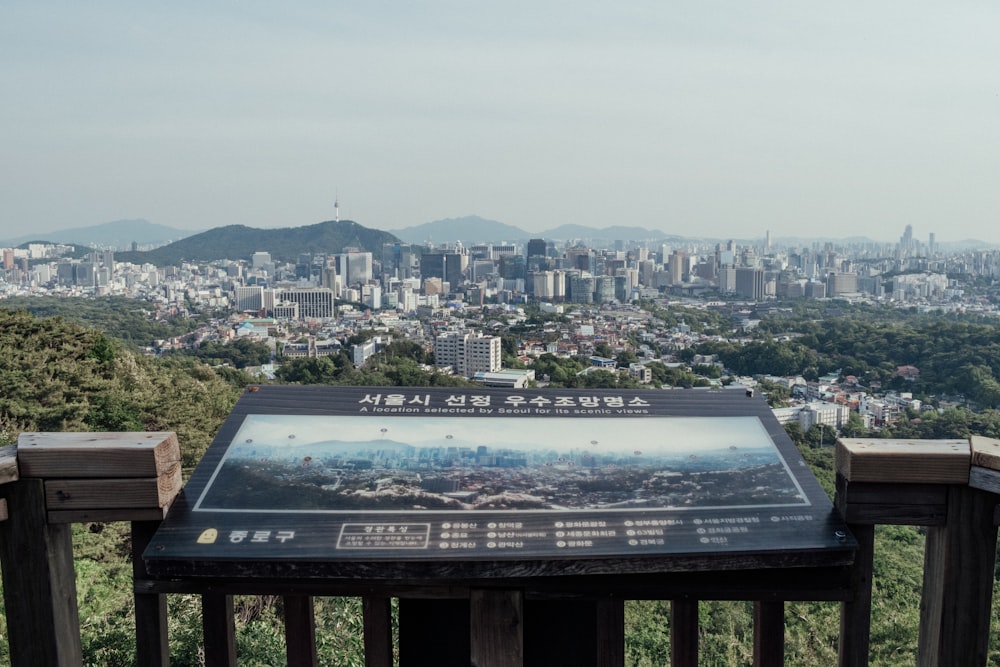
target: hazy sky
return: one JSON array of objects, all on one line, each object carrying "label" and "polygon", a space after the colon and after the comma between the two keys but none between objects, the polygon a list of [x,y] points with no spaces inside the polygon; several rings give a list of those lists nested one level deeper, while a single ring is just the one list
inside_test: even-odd
[{"label": "hazy sky", "polygon": [[1000,2],[968,2],[643,1],[388,2],[377,0],[322,2],[64,2],[4,0],[0,8],[0,238],[139,217],[174,227],[201,229],[229,224],[269,227],[301,226],[331,219],[337,194],[342,215],[369,227],[392,229],[473,213],[537,232],[563,223],[640,225],[673,233],[747,238],[764,235],[850,236],[897,240],[908,223],[921,241],[934,231],[939,242],[973,237],[1000,242]]}]

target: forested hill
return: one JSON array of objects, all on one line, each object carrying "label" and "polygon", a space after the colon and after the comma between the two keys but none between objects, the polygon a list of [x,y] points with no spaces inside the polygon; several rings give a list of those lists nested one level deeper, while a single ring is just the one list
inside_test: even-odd
[{"label": "forested hill", "polygon": [[192,358],[151,359],[126,350],[123,345],[98,331],[83,328],[60,318],[40,319],[26,312],[0,309],[0,444],[13,444],[21,431],[177,431],[187,467],[197,462],[238,397],[238,386],[228,383],[209,367]]},{"label": "forested hill", "polygon": [[365,227],[353,221],[327,221],[313,225],[278,229],[263,229],[237,225],[231,225],[212,229],[150,251],[116,253],[116,259],[140,264],[149,262],[158,265],[176,265],[183,261],[204,262],[222,259],[249,259],[256,251],[269,252],[274,260],[284,262],[295,262],[301,253],[323,254],[340,253],[347,247],[354,247],[380,255],[383,244],[398,242],[398,238],[387,232]]}]

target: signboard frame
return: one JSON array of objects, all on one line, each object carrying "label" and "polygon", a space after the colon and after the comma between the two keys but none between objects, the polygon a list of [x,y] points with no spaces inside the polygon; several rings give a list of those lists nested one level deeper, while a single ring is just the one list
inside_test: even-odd
[{"label": "signboard frame", "polygon": [[[154,576],[361,578],[450,578],[633,573],[786,567],[835,567],[851,563],[857,544],[790,439],[762,398],[735,389],[662,391],[289,386],[266,385],[247,388],[144,553],[148,569]],[[537,491],[553,480],[571,480],[573,493],[553,481],[549,498]],[[490,495],[495,479],[504,479],[506,490]],[[734,493],[747,487],[754,493],[734,503]],[[582,444],[547,447],[583,435]],[[635,481],[633,492],[622,494],[622,479]],[[713,502],[723,490],[731,500]],[[365,503],[390,502],[389,509]]]}]

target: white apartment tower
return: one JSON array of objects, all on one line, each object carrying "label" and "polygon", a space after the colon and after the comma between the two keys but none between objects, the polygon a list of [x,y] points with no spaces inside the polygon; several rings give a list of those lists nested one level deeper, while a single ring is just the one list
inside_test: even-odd
[{"label": "white apartment tower", "polygon": [[492,336],[485,336],[481,333],[472,333],[457,331],[440,333],[435,339],[434,348],[436,367],[451,367],[455,373],[472,378],[477,372],[498,372],[501,368],[501,338]]}]

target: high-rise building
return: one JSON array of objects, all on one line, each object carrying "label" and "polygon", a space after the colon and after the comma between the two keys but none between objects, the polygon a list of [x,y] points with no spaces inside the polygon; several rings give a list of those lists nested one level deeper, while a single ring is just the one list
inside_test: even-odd
[{"label": "high-rise building", "polygon": [[501,338],[493,336],[485,336],[480,332],[473,333],[458,331],[450,331],[437,335],[434,344],[435,364],[439,367],[451,367],[455,373],[470,377],[479,372],[495,372],[501,370]]},{"label": "high-rise building", "polygon": [[830,272],[827,277],[827,288],[826,292],[827,296],[831,297],[843,294],[856,293],[858,290],[858,275],[855,273]]},{"label": "high-rise building", "polygon": [[327,288],[319,288],[317,289],[277,289],[275,296],[276,302],[283,303],[298,303],[298,314],[301,319],[329,319],[335,316],[335,299],[333,291]]},{"label": "high-rise building", "polygon": [[264,269],[272,264],[272,260],[271,255],[267,252],[259,251],[254,253],[251,258],[252,265],[254,269]]},{"label": "high-rise building", "polygon": [[595,281],[594,276],[586,275],[582,275],[578,273],[573,275],[569,280],[568,299],[574,303],[594,303]]},{"label": "high-rise building", "polygon": [[555,294],[554,277],[554,272],[548,271],[539,271],[531,274],[531,294],[538,300],[552,300]]},{"label": "high-rise building", "polygon": [[676,285],[680,285],[683,281],[685,271],[686,257],[686,253],[681,250],[676,250],[670,255],[668,263],[671,279],[671,284]]},{"label": "high-rise building", "polygon": [[755,301],[760,301],[764,300],[765,292],[764,288],[765,278],[764,271],[760,269],[746,268],[737,268],[735,271],[735,290],[737,294],[745,298]]},{"label": "high-rise building", "polygon": [[615,279],[613,276],[598,276],[594,278],[594,302],[600,304],[613,302],[616,298]]},{"label": "high-rise building", "polygon": [[264,305],[263,300],[263,287],[254,285],[252,286],[236,286],[234,289],[234,297],[237,312],[257,312],[263,309]]},{"label": "high-rise building", "polygon": [[404,279],[413,277],[419,267],[419,261],[411,246],[397,242],[384,244],[382,250],[382,271],[384,275],[394,278]]},{"label": "high-rise building", "polygon": [[547,252],[547,245],[544,239],[530,239],[527,244],[526,253],[526,257],[546,256]]},{"label": "high-rise building", "polygon": [[914,254],[915,246],[915,242],[913,236],[913,232],[912,225],[905,225],[904,233],[900,240],[900,248],[901,252],[904,257],[909,257]]},{"label": "high-rise building", "polygon": [[525,257],[519,255],[503,256],[499,263],[499,272],[502,277],[510,280],[525,279],[527,274]]},{"label": "high-rise building", "polygon": [[463,252],[432,252],[423,254],[420,260],[420,273],[422,278],[436,277],[450,284],[454,288],[463,284],[469,256]]},{"label": "high-rise building", "polygon": [[338,264],[338,274],[343,277],[345,285],[353,287],[366,284],[373,279],[373,262],[372,253],[354,250],[340,254],[337,258]]}]

